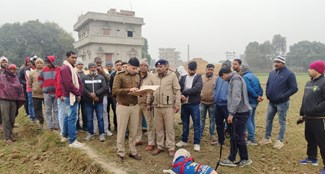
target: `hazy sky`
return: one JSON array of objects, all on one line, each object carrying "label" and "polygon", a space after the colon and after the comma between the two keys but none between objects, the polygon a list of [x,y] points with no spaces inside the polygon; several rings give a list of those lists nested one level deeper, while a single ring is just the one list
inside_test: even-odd
[{"label": "hazy sky", "polygon": [[111,8],[131,10],[135,11],[136,16],[144,18],[143,36],[147,38],[149,43],[149,52],[153,58],[157,58],[158,54],[158,48],[165,47],[172,47],[181,52],[181,56],[183,60],[187,60],[187,45],[190,44],[190,58],[201,57],[211,62],[216,62],[225,58],[225,51],[235,51],[237,55],[244,53],[245,48],[249,42],[254,41],[261,43],[267,40],[271,40],[274,34],[280,34],[286,37],[288,46],[301,40],[318,41],[325,43],[325,0],[200,0],[202,1],[194,0],[0,0],[0,25],[5,23],[22,22],[38,19],[43,22],[48,21],[57,23],[77,39],[77,33],[73,31],[73,26],[80,14],[84,14],[88,11],[100,12],[104,13]]}]

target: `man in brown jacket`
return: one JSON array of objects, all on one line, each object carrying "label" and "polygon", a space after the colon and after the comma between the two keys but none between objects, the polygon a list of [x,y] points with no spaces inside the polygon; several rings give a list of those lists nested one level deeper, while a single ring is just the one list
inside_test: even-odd
[{"label": "man in brown jacket", "polygon": [[113,95],[116,95],[117,103],[116,109],[117,117],[118,130],[117,131],[117,153],[121,160],[124,161],[125,152],[124,143],[126,130],[129,129],[129,141],[128,143],[130,148],[129,157],[137,160],[141,160],[141,156],[138,153],[135,146],[136,143],[135,138],[136,137],[139,118],[138,116],[139,110],[138,101],[137,97],[127,93],[136,91],[139,89],[140,79],[139,75],[137,74],[137,70],[139,66],[139,60],[135,57],[129,58],[127,69],[118,73],[115,77],[114,80],[112,92]]},{"label": "man in brown jacket", "polygon": [[[35,115],[36,119],[38,119],[40,124],[40,128],[43,128],[44,120],[42,109],[42,104],[44,101],[44,97],[43,92],[40,85],[38,81],[38,77],[39,77],[44,65],[44,63],[42,59],[41,58],[37,58],[35,62],[36,68],[36,69],[31,71],[29,75],[28,82],[29,85],[32,89],[33,107],[34,107]],[[35,122],[35,120],[32,120],[30,121]]]},{"label": "man in brown jacket", "polygon": [[166,133],[166,148],[168,149],[168,153],[169,157],[173,157],[175,153],[175,132],[174,125],[175,113],[179,112],[180,106],[180,97],[181,95],[180,90],[180,86],[176,74],[168,69],[169,66],[167,61],[163,59],[159,59],[155,64],[157,72],[154,79],[154,85],[161,85],[154,93],[154,122],[156,127],[157,145],[157,149],[152,152],[152,155],[157,155],[162,152],[165,146],[164,139],[164,133]]},{"label": "man in brown jacket", "polygon": [[200,114],[200,129],[201,137],[200,135],[201,138],[204,132],[205,124],[205,123],[207,111],[208,111],[210,123],[209,126],[209,131],[211,139],[211,145],[218,144],[217,139],[215,136],[215,106],[214,95],[214,91],[216,80],[216,76],[213,74],[214,70],[214,65],[212,64],[207,64],[206,67],[206,71],[205,75],[202,75],[202,81],[203,85],[201,93]]},{"label": "man in brown jacket", "polygon": [[[142,139],[142,122],[143,116],[144,116],[147,123],[148,145],[145,149],[145,151],[148,151],[153,150],[155,144],[154,140],[155,136],[153,122],[153,114],[151,106],[150,99],[148,99],[147,95],[143,95],[138,97],[139,111],[139,120],[137,132],[136,141],[136,145],[140,145],[143,144]],[[140,79],[141,77],[140,83],[140,87],[144,85],[153,85],[153,80],[154,76],[152,73],[148,72],[149,69],[148,60],[144,58],[144,59],[141,60],[140,65]]]}]

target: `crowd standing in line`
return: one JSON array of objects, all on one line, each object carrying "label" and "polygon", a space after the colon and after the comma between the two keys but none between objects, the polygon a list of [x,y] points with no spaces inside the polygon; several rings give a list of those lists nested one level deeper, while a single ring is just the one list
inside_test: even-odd
[{"label": "crowd standing in line", "polygon": [[[280,149],[284,146],[284,139],[286,127],[286,118],[291,96],[295,94],[298,90],[295,74],[285,66],[286,60],[284,56],[277,56],[273,61],[275,69],[270,72],[266,86],[266,96],[269,101],[266,117],[266,130],[262,141],[257,143],[255,135],[255,114],[258,104],[263,101],[263,90],[259,80],[242,60],[236,58],[232,63],[228,60],[224,62],[217,77],[213,73],[215,68],[213,64],[206,64],[205,75],[196,74],[197,64],[194,60],[187,64],[187,73],[180,73],[178,78],[176,73],[169,69],[169,62],[164,59],[158,59],[155,63],[156,73],[149,72],[149,63],[147,59],[139,59],[133,56],[126,63],[116,59],[114,71],[112,62],[106,62],[105,67],[101,66],[103,62],[100,57],[94,58],[94,62],[88,64],[88,70],[84,71],[84,64],[74,51],[68,51],[61,67],[57,66],[56,57],[51,55],[43,59],[36,56],[27,57],[19,73],[16,72],[17,68],[15,64],[9,64],[9,60],[5,57],[0,57],[0,85],[4,86],[0,91],[0,129],[3,129],[5,142],[14,143],[13,128],[19,107],[25,104],[25,111],[33,125],[37,119],[41,130],[45,121],[48,130],[60,130],[61,142],[68,142],[70,147],[80,148],[86,144],[78,142],[76,134],[78,130],[87,130],[86,142],[95,138],[96,130],[94,123],[94,118],[96,114],[99,139],[102,143],[106,140],[105,135],[112,136],[113,132],[117,134],[117,154],[121,160],[125,161],[126,151],[124,145],[125,138],[127,134],[129,147],[128,157],[137,160],[141,160],[141,156],[135,146],[146,144],[145,150],[155,156],[166,150],[169,157],[174,157],[176,150],[175,146],[184,147],[188,145],[189,125],[190,118],[192,118],[194,130],[194,151],[201,152],[200,140],[203,138],[207,111],[209,115],[209,135],[212,145],[223,145],[225,141],[225,132],[226,128],[230,130],[230,155],[219,164],[231,167],[251,165],[252,161],[249,157],[247,145],[263,145],[271,143],[272,128],[274,116],[278,113],[280,129],[273,148]],[[325,143],[324,130],[325,100],[324,61],[315,61],[309,65],[309,75],[312,79],[306,84],[298,123],[305,122],[305,135],[307,143],[307,158],[300,161],[300,164],[307,164],[318,165],[317,154],[318,145],[324,162],[325,155]],[[176,144],[174,123],[175,113],[180,112],[183,127],[181,139]],[[160,85],[153,93],[143,93],[139,96],[129,94],[137,91],[144,85]],[[142,124],[143,118],[147,124],[147,142],[143,141]],[[189,159],[183,157],[177,160],[178,164],[185,165]],[[109,113],[112,108],[113,113],[112,124]],[[45,120],[44,120],[42,108],[45,104]],[[236,156],[239,151],[240,160],[236,162]]]}]

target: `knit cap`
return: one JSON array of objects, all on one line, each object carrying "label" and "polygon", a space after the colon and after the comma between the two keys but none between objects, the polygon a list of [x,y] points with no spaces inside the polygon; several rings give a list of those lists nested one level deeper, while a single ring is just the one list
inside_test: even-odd
[{"label": "knit cap", "polygon": [[240,72],[244,73],[248,71],[249,71],[249,66],[246,64],[242,64],[240,68]]},{"label": "knit cap", "polygon": [[313,69],[321,74],[323,74],[325,70],[325,62],[321,60],[319,60],[312,62],[309,66],[310,69]]},{"label": "knit cap", "polygon": [[78,58],[76,62],[76,65],[81,64],[83,65],[84,64],[82,59],[80,58]]},{"label": "knit cap", "polygon": [[140,66],[142,64],[148,65],[146,66],[149,66],[147,58],[142,58],[140,62]]},{"label": "knit cap", "polygon": [[113,66],[113,63],[111,61],[107,61],[109,62],[106,62],[106,66]]},{"label": "knit cap", "polygon": [[280,56],[278,56],[273,60],[275,61],[279,61],[283,63],[284,65],[286,62],[286,58],[282,56],[278,55]]},{"label": "knit cap", "polygon": [[91,62],[91,63],[88,64],[88,66],[89,70],[92,66],[98,67],[97,66],[96,64]]},{"label": "knit cap", "polygon": [[8,63],[8,59],[6,57],[2,56],[0,59],[0,63],[4,60],[6,60]]},{"label": "knit cap", "polygon": [[17,67],[15,64],[10,64],[8,67],[9,71],[11,69],[15,69],[16,71]]},{"label": "knit cap", "polygon": [[42,58],[37,58],[35,62],[35,64],[40,61],[41,62],[44,64],[44,60],[43,62]]}]

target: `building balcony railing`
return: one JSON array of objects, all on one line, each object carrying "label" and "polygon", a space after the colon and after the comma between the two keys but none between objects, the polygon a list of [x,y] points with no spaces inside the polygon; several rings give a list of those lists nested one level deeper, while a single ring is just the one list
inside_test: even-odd
[{"label": "building balcony railing", "polygon": [[87,36],[81,39],[74,43],[74,47],[77,48],[79,48],[85,45],[93,43],[104,44],[123,45],[128,45],[143,46],[144,44],[144,39],[143,37],[139,38],[131,37],[122,37],[104,36],[98,36],[90,35],[92,36]]}]

